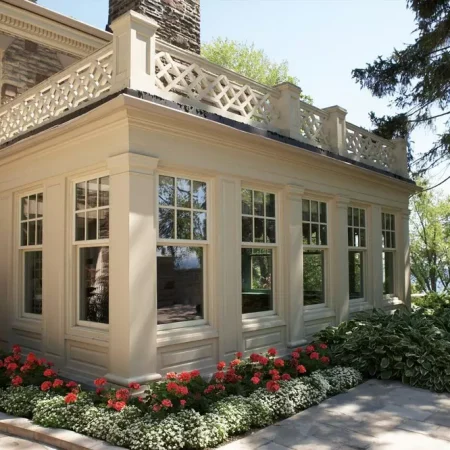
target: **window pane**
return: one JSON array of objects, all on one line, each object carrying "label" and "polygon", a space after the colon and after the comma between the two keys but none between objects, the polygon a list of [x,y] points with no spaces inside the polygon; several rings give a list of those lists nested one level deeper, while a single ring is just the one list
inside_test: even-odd
[{"label": "window pane", "polygon": [[320,225],[320,245],[327,245],[327,225]]},{"label": "window pane", "polygon": [[248,189],[242,189],[241,193],[242,201],[242,214],[245,214],[252,215],[252,203],[253,191]]},{"label": "window pane", "polygon": [[42,251],[24,252],[24,310],[26,313],[37,314],[42,314]]},{"label": "window pane", "polygon": [[383,294],[387,295],[391,294],[392,296],[394,293],[394,252],[383,252]]},{"label": "window pane", "polygon": [[349,251],[349,285],[350,299],[364,298],[364,281],[363,252]]},{"label": "window pane", "polygon": [[38,245],[42,245],[43,237],[43,221],[41,220],[37,220],[37,237],[36,244]]},{"label": "window pane", "polygon": [[351,226],[352,226],[353,210],[353,208],[349,207],[348,208],[348,225]]},{"label": "window pane", "polygon": [[311,221],[314,222],[318,222],[319,220],[318,206],[318,202],[314,201],[311,201]]},{"label": "window pane", "polygon": [[361,246],[360,235],[360,230],[358,229],[353,229],[354,242],[354,246],[357,247]]},{"label": "window pane", "polygon": [[382,231],[382,247],[385,247],[386,245],[386,232],[384,231]]},{"label": "window pane", "polygon": [[29,197],[29,219],[33,219],[37,217],[37,197],[36,195],[32,195],[30,196]]},{"label": "window pane", "polygon": [[254,218],[254,224],[255,242],[264,242],[264,219],[260,218]]},{"label": "window pane", "polygon": [[311,244],[314,245],[319,245],[319,225],[315,223],[314,223],[312,224],[311,225]]},{"label": "window pane", "polygon": [[28,222],[23,222],[21,225],[21,244],[22,246],[26,246],[28,244],[27,240],[28,232]]},{"label": "window pane", "polygon": [[158,324],[166,324],[201,319],[204,317],[203,269],[204,265],[203,258],[203,247],[183,247],[159,246],[157,249],[157,308],[158,312],[157,321]]},{"label": "window pane", "polygon": [[266,203],[266,216],[269,217],[275,217],[275,194],[266,193],[265,195]]},{"label": "window pane", "polygon": [[92,179],[94,180],[89,180],[87,183],[87,191],[88,189],[87,198],[87,207],[90,208],[96,208],[97,206],[97,199],[98,183],[97,179]]},{"label": "window pane", "polygon": [[264,192],[254,191],[254,215],[260,216],[264,216]]},{"label": "window pane", "polygon": [[242,313],[245,314],[272,310],[273,301],[272,270],[272,249],[246,248],[242,250]]},{"label": "window pane", "polygon": [[266,243],[275,243],[276,241],[276,227],[275,220],[267,219],[266,220]]},{"label": "window pane", "polygon": [[75,229],[76,227],[75,234],[75,238],[77,241],[80,240],[85,240],[85,213],[78,213],[76,214],[75,223]]},{"label": "window pane", "polygon": [[360,229],[360,243],[361,247],[366,247],[366,230],[364,229]]},{"label": "window pane", "polygon": [[170,206],[174,206],[174,201],[175,179],[172,177],[163,176],[159,176],[159,182],[158,197],[159,205]]},{"label": "window pane", "polygon": [[110,192],[109,177],[108,176],[100,178],[99,183],[99,206],[109,206],[109,190]]},{"label": "window pane", "polygon": [[386,232],[386,248],[391,248],[391,234],[390,232]]},{"label": "window pane", "polygon": [[191,208],[191,180],[179,178],[177,181],[177,207]]},{"label": "window pane", "polygon": [[99,239],[108,239],[109,237],[109,209],[103,209],[98,211],[98,223],[99,231],[98,235]]},{"label": "window pane", "polygon": [[324,251],[308,251],[303,253],[303,273],[304,295],[304,305],[311,305],[324,303],[325,299],[324,294]]},{"label": "window pane", "polygon": [[28,197],[24,197],[21,201],[21,220],[27,220],[28,218],[28,209],[29,201]]},{"label": "window pane", "polygon": [[353,229],[351,228],[352,227],[348,228],[348,245],[349,247],[353,247],[354,245],[353,233]]},{"label": "window pane", "polygon": [[35,245],[36,243],[36,221],[33,220],[28,223],[28,245]]},{"label": "window pane", "polygon": [[302,200],[302,217],[303,221],[310,221],[310,201],[308,200]]},{"label": "window pane", "polygon": [[39,193],[38,195],[37,193],[37,217],[43,217],[43,193]]},{"label": "window pane", "polygon": [[207,223],[206,212],[194,212],[193,215],[193,228],[194,240],[206,240],[207,238]]},{"label": "window pane", "polygon": [[108,323],[109,307],[109,247],[92,247],[88,248],[79,248],[79,284],[80,306],[80,319],[92,322],[103,323]]},{"label": "window pane", "polygon": [[303,243],[307,245],[311,243],[310,228],[310,224],[308,223],[303,223],[302,229],[303,233]]},{"label": "window pane", "polygon": [[197,209],[206,210],[207,206],[206,191],[207,193],[206,187],[206,183],[197,181],[193,181],[193,208]]},{"label": "window pane", "polygon": [[253,242],[253,221],[252,217],[242,217],[242,242]]},{"label": "window pane", "polygon": [[86,182],[76,183],[76,210],[82,210],[86,209]]},{"label": "window pane", "polygon": [[327,204],[323,202],[321,202],[320,205],[320,222],[323,223],[327,223]]},{"label": "window pane", "polygon": [[394,231],[395,231],[395,215],[391,215],[390,226],[391,224],[391,230]]},{"label": "window pane", "polygon": [[186,239],[191,240],[191,212],[189,211],[177,210],[177,239]]},{"label": "window pane", "polygon": [[392,232],[391,235],[391,247],[394,248],[396,247],[395,236],[395,232]]},{"label": "window pane", "polygon": [[386,214],[384,213],[382,213],[382,229],[386,229]]},{"label": "window pane", "polygon": [[361,227],[365,227],[366,226],[365,215],[365,210],[363,209],[358,210],[360,211],[360,225]]},{"label": "window pane", "polygon": [[359,216],[359,209],[357,208],[353,208],[353,226],[359,227],[360,223]]},{"label": "window pane", "polygon": [[87,240],[93,240],[97,239],[97,211],[95,210],[93,211],[88,211],[87,214]]},{"label": "window pane", "polygon": [[174,210],[165,208],[159,208],[159,237],[163,239],[174,239]]}]

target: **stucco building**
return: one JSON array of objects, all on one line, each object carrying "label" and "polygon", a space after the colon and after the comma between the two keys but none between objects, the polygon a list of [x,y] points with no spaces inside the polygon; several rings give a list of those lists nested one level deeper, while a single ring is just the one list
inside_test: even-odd
[{"label": "stucco building", "polygon": [[[208,374],[218,360],[232,358],[236,351],[253,352],[273,346],[284,352],[307,341],[319,329],[346,319],[353,313],[374,307],[393,308],[410,303],[408,200],[417,187],[408,178],[405,141],[387,141],[346,121],[346,110],[336,105],[321,109],[299,100],[300,89],[288,83],[269,88],[211,63],[200,56],[200,16],[198,0],[110,0],[111,33],[98,30],[25,0],[3,0],[0,6],[0,38],[2,62],[0,128],[0,343],[4,348],[16,343],[53,361],[65,372],[84,380],[103,374],[116,383],[154,380],[166,372],[198,368]],[[31,66],[23,56],[30,48],[47,55]]]}]

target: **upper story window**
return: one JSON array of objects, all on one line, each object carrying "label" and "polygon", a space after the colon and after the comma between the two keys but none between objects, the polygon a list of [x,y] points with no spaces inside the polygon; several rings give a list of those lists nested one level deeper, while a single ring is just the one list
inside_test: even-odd
[{"label": "upper story window", "polygon": [[349,287],[350,299],[363,299],[365,295],[365,269],[367,257],[366,252],[366,212],[364,208],[350,207],[348,209],[348,236],[349,258]]},{"label": "upper story window", "polygon": [[395,215],[388,213],[382,213],[382,240],[383,252],[382,256],[383,276],[383,295],[394,295],[395,287],[395,258],[396,242],[395,219]]},{"label": "upper story window", "polygon": [[207,227],[208,221],[208,189],[207,182],[189,178],[165,175],[159,175],[158,188],[158,231],[157,260],[157,325],[173,327],[186,325],[195,320],[199,321],[205,319],[205,303],[206,283],[205,270],[208,239]]},{"label": "upper story window", "polygon": [[303,295],[304,305],[325,304],[325,278],[328,238],[327,234],[328,230],[328,222],[327,203],[303,198],[302,205],[303,254]]},{"label": "upper story window", "polygon": [[74,213],[75,231],[75,243],[77,255],[78,317],[80,321],[107,324],[109,320],[109,199],[110,195],[109,176],[90,178],[90,179],[76,183],[75,188],[75,209]]},{"label": "upper story window", "polygon": [[22,287],[23,311],[28,314],[42,314],[43,292],[42,278],[43,262],[43,206],[44,196],[42,192],[24,196],[20,200],[20,258],[22,269]]},{"label": "upper story window", "polygon": [[273,193],[245,188],[241,190],[242,234],[241,264],[242,274],[242,314],[269,312],[274,310],[274,259],[277,246],[276,229],[276,195]]}]

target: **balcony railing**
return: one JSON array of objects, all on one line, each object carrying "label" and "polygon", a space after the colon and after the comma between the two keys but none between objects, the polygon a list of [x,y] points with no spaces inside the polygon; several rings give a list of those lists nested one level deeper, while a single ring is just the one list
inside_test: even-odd
[{"label": "balcony railing", "polygon": [[0,144],[4,144],[44,124],[77,110],[125,88],[140,90],[179,103],[198,107],[228,118],[270,130],[362,163],[407,177],[405,141],[388,141],[345,121],[346,111],[339,107],[321,109],[300,100],[300,89],[288,83],[272,88],[265,86],[206,60],[200,56],[156,40],[155,35],[157,24],[136,12],[131,12],[112,23],[115,34],[114,41],[110,44],[41,83],[0,108]]}]

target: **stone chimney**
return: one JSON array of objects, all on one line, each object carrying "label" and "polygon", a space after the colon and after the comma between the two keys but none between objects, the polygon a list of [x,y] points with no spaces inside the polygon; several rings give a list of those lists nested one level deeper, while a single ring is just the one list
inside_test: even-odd
[{"label": "stone chimney", "polygon": [[130,10],[143,14],[155,20],[159,26],[157,37],[166,42],[196,53],[200,54],[200,0],[109,0],[109,24],[120,16]]}]

